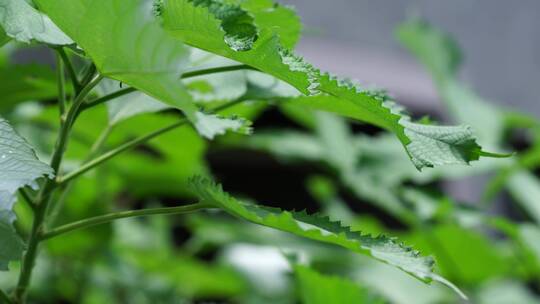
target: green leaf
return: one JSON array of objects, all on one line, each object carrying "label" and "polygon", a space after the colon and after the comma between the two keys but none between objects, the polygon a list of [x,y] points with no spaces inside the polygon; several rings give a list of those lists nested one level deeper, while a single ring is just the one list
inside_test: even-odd
[{"label": "green leaf", "polygon": [[14,195],[17,190],[24,186],[36,186],[35,180],[43,176],[53,177],[55,172],[47,165],[38,160],[34,152],[28,143],[16,133],[6,120],[0,118],[0,173],[0,196],[2,199],[0,202],[0,210],[10,210],[15,199]]},{"label": "green leaf", "polygon": [[[441,135],[447,137],[449,132],[458,131],[453,127],[426,127],[412,123],[408,117],[395,108],[392,102],[385,94],[364,90],[356,86],[321,72],[287,49],[280,41],[279,36],[269,23],[259,24],[257,40],[242,52],[238,52],[227,43],[228,32],[223,29],[222,16],[215,12],[228,8],[222,1],[212,1],[213,7],[197,5],[197,2],[188,0],[164,0],[159,4],[164,26],[172,35],[186,44],[247,64],[290,84],[304,94],[317,96],[297,99],[295,101],[311,108],[333,112],[367,122],[389,130],[395,133],[406,148],[414,164],[420,169],[426,166],[430,167],[440,164],[454,163],[461,164],[478,159],[480,148],[474,141],[474,137],[463,138],[463,133],[455,135],[461,138],[456,148],[452,147],[457,143],[441,141]],[[422,143],[428,143],[434,150],[417,150],[417,144],[412,141],[419,138],[410,134],[417,134],[419,128],[423,129]],[[462,152],[458,159],[449,154],[454,149]],[[438,145],[442,143],[448,146],[439,150]],[[469,140],[475,143],[469,145]]]},{"label": "green leaf", "polygon": [[258,36],[257,29],[255,25],[253,16],[244,10],[238,5],[229,4],[219,0],[191,0],[192,4],[196,7],[203,7],[213,14],[217,19],[221,21],[221,28],[225,34],[224,39],[228,46],[235,51],[245,51],[251,49]]},{"label": "green leaf", "polygon": [[[22,240],[15,230],[12,224],[14,216],[12,212],[5,210],[0,210],[0,242],[2,243],[2,247],[0,249],[0,270],[4,271],[8,270],[8,263],[11,261],[18,260],[20,259],[25,248],[24,242]],[[0,200],[4,199],[2,194],[0,194]]]},{"label": "green leaf", "polygon": [[[187,78],[182,80],[191,95],[196,102],[203,104],[219,101],[228,101],[235,100],[243,96],[247,90],[247,81],[245,71],[232,71]],[[231,66],[236,64],[236,62],[192,47],[189,61],[191,61],[190,70],[196,70],[216,68],[226,66]]]},{"label": "green leaf", "polygon": [[438,266],[442,274],[464,284],[475,285],[497,277],[502,277],[511,273],[512,269],[509,259],[494,245],[492,241],[482,234],[470,229],[466,229],[455,224],[446,224],[421,228],[416,236],[416,238],[408,241],[415,242],[416,246],[426,252],[430,252],[436,257]]},{"label": "green leaf", "polygon": [[456,164],[467,164],[471,161],[478,160],[482,154],[481,148],[477,143],[472,131],[469,127],[461,126],[449,127],[424,125],[407,122],[402,122],[406,127],[405,132],[411,142],[406,146],[414,164],[417,168]]},{"label": "green leaf", "polygon": [[[305,93],[309,93],[308,87],[313,86],[306,74],[310,67],[294,63],[295,58],[291,57],[290,53],[282,49],[275,29],[271,27],[258,27],[258,37],[249,50],[238,52],[231,48],[226,42],[227,33],[223,29],[219,16],[215,16],[212,11],[203,6],[195,5],[193,1],[187,0],[165,0],[160,5],[164,28],[173,36],[187,44],[230,59],[248,64],[287,82],[298,88]],[[214,1],[215,6],[223,5],[223,2]],[[315,89],[316,83],[311,89]],[[290,65],[295,65],[292,69]],[[297,67],[298,71],[294,71]]]},{"label": "green leaf", "polygon": [[366,290],[349,280],[335,276],[327,276],[320,274],[313,270],[307,267],[298,265],[294,267],[295,273],[297,277],[299,292],[300,293],[301,303],[308,304],[346,303],[385,303],[380,300],[375,300]]},{"label": "green leaf", "polygon": [[[141,92],[137,91],[107,102],[107,105],[110,125],[115,125],[122,121],[141,114],[156,112],[171,108],[171,107]],[[223,135],[228,129],[237,133],[248,135],[252,133],[251,122],[242,118],[236,117],[226,117],[215,115],[205,115],[199,112],[196,116],[198,120],[199,132],[206,134]],[[111,93],[115,92],[115,88],[119,88],[119,83],[112,80],[104,80],[100,85],[101,93]]]},{"label": "green leaf", "polygon": [[[126,95],[118,97],[106,103],[108,111],[109,121],[109,125],[115,125],[122,121],[134,116],[146,113],[157,112],[171,107],[141,92],[137,91]],[[120,82],[108,79],[105,79],[99,83],[98,89],[101,95],[110,94],[120,90]]]},{"label": "green leaf", "polygon": [[[175,291],[176,296],[180,295],[192,298],[223,297],[227,298],[237,296],[245,292],[247,285],[244,278],[230,267],[219,262],[207,263],[185,254],[178,252],[171,247],[168,231],[172,228],[165,222],[160,224],[155,217],[146,222],[130,220],[116,222],[114,226],[115,230],[114,251],[124,261],[129,265],[139,270],[148,277],[161,282]],[[148,259],[149,254],[156,258]]]},{"label": "green leaf", "polygon": [[70,45],[74,42],[67,36],[45,15],[38,11],[23,0],[0,0],[0,24],[3,28],[8,36],[18,41],[28,43],[35,41],[55,45]]},{"label": "green leaf", "polygon": [[[156,99],[181,110],[194,125],[201,135],[211,139],[217,134],[223,134],[225,130],[207,126],[208,120],[215,121],[215,116],[208,117],[199,111],[192,98],[179,78],[189,67],[189,60],[190,49],[170,37],[159,25],[153,14],[150,1],[130,0],[66,0],[60,1],[36,0],[39,5],[58,25],[62,29],[77,42],[92,59],[101,73],[105,76],[125,83]],[[231,124],[225,122],[219,125],[226,128]]]},{"label": "green leaf", "polygon": [[53,177],[55,172],[47,165],[38,160],[34,152],[27,142],[16,133],[6,120],[0,118],[0,241],[2,245],[0,249],[0,270],[7,270],[7,264],[12,260],[16,260],[20,258],[24,247],[22,241],[15,231],[11,223],[16,219],[12,209],[16,199],[16,193],[19,188],[26,186],[37,187],[35,180],[43,176]]},{"label": "green leaf", "polygon": [[197,121],[197,127],[199,132],[203,134],[224,135],[228,129],[229,130],[240,134],[249,135],[252,133],[251,122],[248,120],[238,117],[224,117],[220,115],[209,115],[199,112],[196,113]]},{"label": "green leaf", "polygon": [[333,222],[329,218],[319,215],[310,215],[305,212],[292,212],[245,203],[234,198],[222,190],[220,186],[205,178],[196,177],[191,180],[191,188],[198,196],[201,202],[220,208],[235,216],[257,224],[288,232],[299,236],[343,247],[356,252],[362,253],[394,266],[424,281],[436,280],[450,284],[432,272],[434,262],[431,258],[422,256],[416,251],[397,242],[393,239],[382,235],[377,237],[352,231],[348,227],[344,227],[338,222]]},{"label": "green leaf", "polygon": [[[286,100],[284,104],[302,105],[309,108],[331,112],[354,119],[368,122],[372,124],[394,132],[405,147],[410,158],[417,169],[446,165],[466,165],[477,160],[482,156],[499,157],[505,157],[509,155],[492,154],[483,151],[481,146],[477,144],[475,135],[469,126],[443,126],[429,125],[412,122],[408,116],[400,111],[394,109],[393,101],[383,94],[374,95],[382,107],[372,112],[364,106],[371,103],[374,110],[377,106],[370,99],[373,92],[365,92],[366,96],[361,98],[355,98],[354,88],[350,86],[350,91],[338,97],[323,95],[293,98]],[[366,103],[362,105],[362,98]],[[350,99],[344,99],[347,95]]]},{"label": "green leaf", "polygon": [[300,18],[296,13],[293,7],[281,5],[270,0],[253,0],[241,1],[235,0],[239,2],[242,8],[249,12],[253,17],[256,26],[260,28],[271,28],[279,38],[282,45],[286,48],[293,49],[301,37],[302,25]]},{"label": "green leaf", "polygon": [[355,281],[360,283],[371,291],[380,295],[390,303],[401,304],[408,304],[412,303],[419,304],[448,303],[460,303],[460,299],[454,294],[447,289],[440,285],[427,285],[417,280],[412,279],[406,274],[388,265],[380,263],[370,263],[358,259],[353,276]]}]

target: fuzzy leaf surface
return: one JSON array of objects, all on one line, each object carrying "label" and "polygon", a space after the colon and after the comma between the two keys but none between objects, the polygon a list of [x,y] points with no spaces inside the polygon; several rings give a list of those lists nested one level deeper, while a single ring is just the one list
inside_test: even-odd
[{"label": "fuzzy leaf surface", "polygon": [[10,261],[19,260],[21,257],[25,246],[23,241],[17,233],[14,228],[12,224],[13,219],[13,215],[10,211],[4,210],[0,210],[0,242],[2,243],[2,247],[0,247],[0,271],[8,271],[8,265]]},{"label": "fuzzy leaf surface", "polygon": [[[439,135],[454,131],[455,127],[440,127],[422,126],[423,131],[422,144],[429,140],[429,147],[436,147],[435,151],[417,150],[418,144],[412,143],[417,137],[411,138],[410,133],[415,134],[419,127],[398,109],[394,105],[385,94],[362,89],[358,86],[323,73],[286,48],[274,29],[280,26],[272,26],[268,23],[259,25],[257,40],[240,52],[230,47],[227,42],[227,31],[223,29],[223,18],[216,11],[216,7],[229,8],[221,1],[212,1],[214,7],[203,6],[192,0],[163,0],[159,5],[164,27],[173,36],[185,43],[204,50],[247,64],[290,84],[303,93],[311,96],[296,101],[310,108],[333,112],[370,123],[394,132],[405,147],[414,164],[419,169],[447,163],[460,164],[478,159],[476,150],[480,148],[472,136],[462,139],[459,143],[468,142],[465,146],[457,146],[457,150],[470,149],[457,158],[447,154],[453,147],[437,148],[441,143],[453,145],[455,143],[442,141]],[[236,10],[243,10],[241,6],[237,4]],[[429,132],[426,128],[436,128]],[[467,144],[470,140],[475,144]],[[427,157],[426,152],[432,155]],[[460,133],[456,137],[464,135]]]},{"label": "fuzzy leaf surface", "polygon": [[394,266],[424,281],[439,280],[438,276],[432,273],[433,261],[430,257],[422,256],[411,248],[407,247],[393,239],[385,236],[379,236],[375,237],[352,231],[348,227],[344,227],[338,222],[333,222],[327,217],[319,215],[310,215],[305,212],[291,212],[247,203],[237,200],[224,191],[220,186],[205,178],[197,177],[191,180],[191,187],[193,191],[199,198],[201,202],[220,208],[234,216],[247,220],[254,223],[284,231],[303,237],[343,247],[356,252],[362,253]]},{"label": "fuzzy leaf surface", "polygon": [[0,248],[0,270],[7,270],[7,266],[10,261],[20,259],[24,246],[22,241],[11,224],[16,219],[12,209],[16,199],[16,193],[19,188],[26,186],[36,187],[36,179],[45,176],[52,178],[54,175],[52,168],[38,160],[34,152],[30,146],[23,138],[19,136],[7,121],[0,117],[0,242],[2,245]]},{"label": "fuzzy leaf surface", "polygon": [[[180,80],[180,76],[188,69],[190,49],[172,38],[161,28],[153,13],[152,1],[142,0],[98,0],[94,1],[86,0],[36,0],[40,7],[71,37],[78,43],[92,59],[101,73],[108,77],[125,83],[156,99],[181,110],[194,125],[201,135],[211,139],[217,134],[221,134],[226,131],[207,126],[209,120],[214,121],[214,116],[203,119],[207,115],[199,112],[190,95]],[[208,133],[211,131],[219,131],[216,133]]]},{"label": "fuzzy leaf surface", "polygon": [[[8,36],[20,42],[29,43],[35,41],[55,45],[66,45],[73,44],[73,41],[65,34],[52,22],[50,18],[45,15],[34,8],[24,0],[0,0],[0,24]],[[0,47],[2,44],[2,35],[0,32]]]}]

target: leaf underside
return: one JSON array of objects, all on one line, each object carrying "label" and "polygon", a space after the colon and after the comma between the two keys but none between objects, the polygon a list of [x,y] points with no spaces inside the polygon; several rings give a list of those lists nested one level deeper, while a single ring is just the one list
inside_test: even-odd
[{"label": "leaf underside", "polygon": [[[20,42],[29,43],[35,41],[55,45],[69,45],[75,43],[65,34],[45,15],[35,9],[23,0],[0,0],[0,24],[8,36]],[[2,44],[2,38],[0,38],[0,47]]]},{"label": "leaf underside", "polygon": [[332,221],[327,217],[316,214],[308,214],[304,212],[297,212],[283,211],[278,209],[245,203],[234,198],[222,190],[221,186],[215,184],[210,180],[200,177],[195,177],[190,182],[193,192],[197,194],[201,202],[220,208],[235,216],[255,223],[291,233],[303,237],[344,247],[350,250],[362,253],[394,266],[424,281],[429,281],[435,277],[432,272],[433,260],[429,257],[423,257],[416,251],[399,243],[395,239],[380,235],[376,237],[352,231],[347,227],[342,226],[341,223]]},{"label": "leaf underside", "polygon": [[160,26],[153,13],[152,1],[140,0],[37,0],[36,2],[60,28],[64,30],[86,53],[93,60],[101,74],[129,85],[158,100],[181,110],[203,136],[211,139],[217,134],[221,134],[226,131],[217,127],[229,127],[228,123],[214,124],[218,116],[205,114],[199,111],[192,98],[179,78],[189,67],[190,49],[169,36]]},{"label": "leaf underside", "polygon": [[16,193],[19,188],[26,186],[37,187],[35,180],[46,175],[51,179],[54,175],[52,168],[38,160],[34,152],[27,142],[16,133],[6,120],[0,118],[0,244],[0,270],[7,270],[7,265],[10,261],[20,259],[24,246],[22,241],[12,226],[15,216],[12,209],[16,199]]}]

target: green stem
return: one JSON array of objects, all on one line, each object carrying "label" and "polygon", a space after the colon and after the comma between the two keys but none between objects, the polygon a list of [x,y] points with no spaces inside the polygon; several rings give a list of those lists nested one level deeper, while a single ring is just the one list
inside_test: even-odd
[{"label": "green stem", "polygon": [[[14,299],[14,303],[24,303],[28,287],[37,255],[40,236],[43,231],[47,209],[51,199],[51,193],[58,185],[55,179],[47,179],[37,195],[35,204],[36,208],[34,215],[32,227],[29,238],[27,249],[23,257],[19,279],[15,290]],[[66,117],[61,119],[61,126],[59,134],[52,157],[50,166],[58,176],[59,171],[63,155],[68,143],[70,131],[79,110],[86,96],[99,81],[102,77],[98,76],[92,79],[81,91],[77,96],[68,112]]]},{"label": "green stem", "polygon": [[84,104],[82,109],[85,110],[92,107],[99,105],[106,102],[131,93],[137,91],[135,88],[129,87],[127,88],[121,89],[117,91],[107,95],[101,97],[89,102]]},{"label": "green stem", "polygon": [[152,215],[166,214],[168,215],[189,213],[204,209],[210,208],[213,206],[203,203],[197,203],[193,204],[175,207],[145,209],[139,210],[134,210],[118,212],[108,214],[85,219],[61,226],[51,230],[41,236],[41,240],[46,240],[75,230],[88,228],[94,226],[107,223],[119,219]]},{"label": "green stem", "polygon": [[61,55],[58,50],[57,52],[57,65],[56,69],[57,73],[58,91],[58,101],[60,113],[60,116],[63,116],[65,114],[66,106],[66,99],[65,80],[64,69],[65,71],[64,61]]},{"label": "green stem", "polygon": [[[48,215],[48,224],[53,225],[61,210],[73,185],[72,183],[67,183],[61,185],[58,198],[54,205],[50,207],[51,210]],[[105,129],[101,133],[92,146],[88,154],[84,160],[83,164],[87,162],[97,155],[96,154],[100,152],[107,139],[111,132],[113,128],[111,125],[107,125]]]},{"label": "green stem", "polygon": [[131,149],[156,137],[162,134],[172,130],[183,125],[187,123],[187,119],[182,119],[177,122],[170,125],[145,135],[139,137],[125,143],[101,155],[82,165],[81,167],[74,171],[69,173],[62,177],[58,179],[59,184],[64,184],[86,172],[110,159],[119,154],[123,152]]},{"label": "green stem", "polygon": [[[189,72],[184,73],[179,79],[185,79],[211,74],[227,72],[241,70],[255,70],[254,68],[247,65],[231,65],[233,66],[228,66],[212,68],[197,70]],[[84,110],[101,104],[117,98],[131,93],[137,91],[135,88],[130,87],[124,88],[110,94],[106,95],[84,104],[82,109]]]},{"label": "green stem", "polygon": [[92,159],[101,151],[110,135],[113,129],[112,125],[108,124],[103,130],[98,137],[90,149],[90,150],[83,163],[85,163],[91,160]]},{"label": "green stem", "polygon": [[196,70],[188,72],[182,74],[181,79],[191,78],[194,77],[201,76],[209,74],[220,73],[241,70],[257,70],[257,69],[248,65],[246,65],[240,64],[242,65],[221,66],[223,67],[210,68],[206,69]]},{"label": "green stem", "polygon": [[[83,78],[81,82],[81,89],[88,86],[92,80],[94,78],[97,71],[97,69],[94,63],[91,63],[86,70]],[[81,90],[80,90],[76,92],[80,94],[81,92]]]},{"label": "green stem", "polygon": [[[101,155],[86,163],[76,170],[69,173],[58,179],[58,184],[63,184],[75,178],[108,160],[121,153],[131,149],[156,137],[164,133],[168,132],[188,123],[186,119],[182,119],[170,125],[134,139],[123,144]],[[218,112],[234,105],[244,100],[242,99],[238,99],[225,104],[219,107],[217,107],[211,112]]]},{"label": "green stem", "polygon": [[14,302],[12,302],[4,291],[0,289],[0,302],[8,304],[12,304]]},{"label": "green stem", "polygon": [[67,55],[62,47],[60,47],[56,49],[58,53],[61,58],[67,69],[68,74],[70,78],[75,92],[79,92],[82,88],[81,85],[78,80],[77,75],[73,66]]}]

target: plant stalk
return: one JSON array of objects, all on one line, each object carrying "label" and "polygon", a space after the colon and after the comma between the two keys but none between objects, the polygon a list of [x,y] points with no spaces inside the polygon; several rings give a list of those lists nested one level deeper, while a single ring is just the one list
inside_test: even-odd
[{"label": "plant stalk", "polygon": [[57,50],[57,65],[56,69],[57,73],[58,97],[58,102],[60,114],[60,116],[64,116],[66,109],[66,98],[65,81],[65,77],[64,73],[65,67],[64,60],[62,59],[62,55]]},{"label": "plant stalk", "polygon": [[78,92],[82,89],[81,85],[78,80],[77,75],[74,68],[65,51],[62,47],[60,47],[56,49],[59,56],[60,56],[63,62],[66,67],[68,74],[73,86],[74,92]]},{"label": "plant stalk", "polygon": [[0,290],[0,302],[2,303],[11,304],[13,303],[6,293],[2,290]]},{"label": "plant stalk", "polygon": [[[34,266],[40,241],[40,237],[43,232],[45,218],[51,198],[51,193],[58,185],[55,179],[47,179],[36,197],[34,217],[27,248],[22,261],[21,270],[14,296],[14,303],[24,303],[28,287]],[[58,174],[64,152],[67,146],[70,131],[77,114],[86,96],[101,79],[101,76],[96,76],[80,92],[75,99],[66,117],[61,116],[61,126],[60,131],[52,157],[50,165],[54,172]]]},{"label": "plant stalk", "polygon": [[[227,72],[241,70],[256,70],[252,67],[247,65],[231,65],[233,66],[228,66],[196,70],[182,74],[181,79],[186,79],[194,77],[217,73]],[[137,91],[134,87],[127,87],[129,88],[124,88],[110,94],[101,97],[89,102],[85,103],[82,108],[84,110],[98,105],[117,98],[131,93]]]},{"label": "plant stalk", "polygon": [[83,229],[98,225],[107,223],[119,219],[152,215],[169,215],[189,213],[204,209],[211,208],[211,205],[200,203],[193,204],[175,207],[159,208],[154,208],[138,210],[133,210],[117,212],[108,214],[85,219],[64,225],[51,230],[41,236],[41,240],[45,240],[53,238],[57,236],[71,232],[75,230]]},{"label": "plant stalk", "polygon": [[[187,124],[187,119],[183,118],[177,122],[142,136],[138,137],[119,146],[99,156],[84,164],[79,168],[77,170],[73,171],[58,179],[58,184],[64,184],[110,159],[121,153],[131,149],[156,137],[164,133],[168,132],[186,124]],[[237,104],[244,99],[238,99],[225,104],[219,107],[217,107],[211,112],[218,112]]]}]

